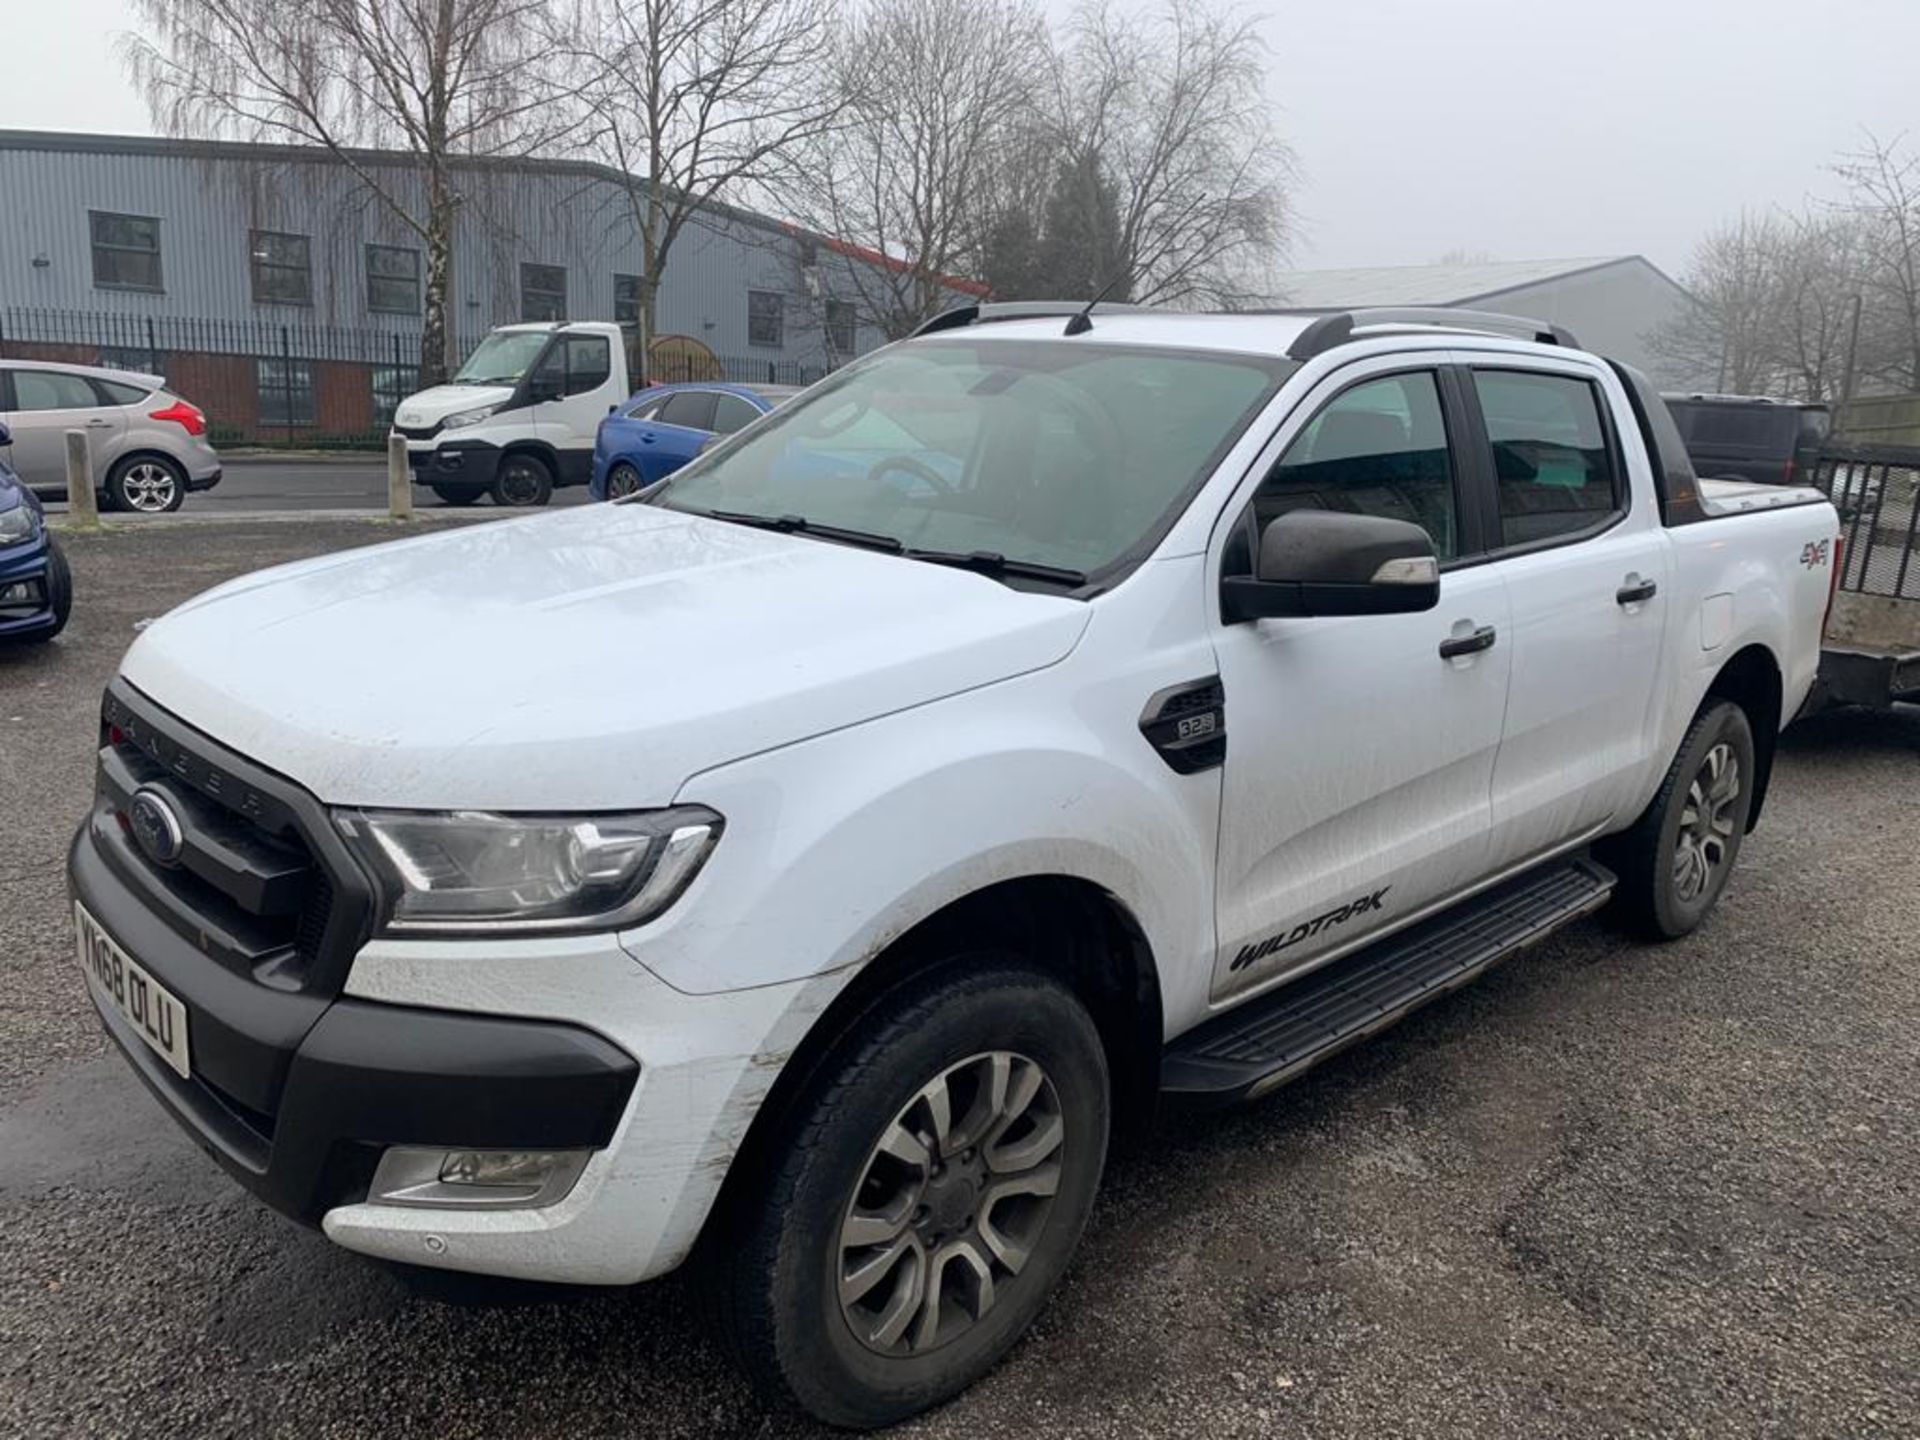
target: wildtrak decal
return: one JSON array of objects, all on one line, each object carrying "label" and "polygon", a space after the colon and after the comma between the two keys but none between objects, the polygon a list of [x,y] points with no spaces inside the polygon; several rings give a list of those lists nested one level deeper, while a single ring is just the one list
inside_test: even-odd
[{"label": "wildtrak decal", "polygon": [[1239,971],[1273,954],[1311,938],[1324,930],[1342,925],[1356,916],[1382,910],[1384,897],[1392,887],[1387,885],[1268,938],[1242,948],[1229,967],[1231,971]]}]

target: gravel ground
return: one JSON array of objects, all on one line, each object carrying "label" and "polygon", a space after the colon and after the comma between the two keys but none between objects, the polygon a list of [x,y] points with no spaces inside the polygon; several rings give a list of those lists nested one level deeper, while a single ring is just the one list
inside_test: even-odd
[{"label": "gravel ground", "polygon": [[[989,1381],[901,1434],[1456,1436],[1623,1435],[1910,1436],[1920,1431],[1920,938],[1920,712],[1826,717],[1787,737],[1767,815],[1715,920],[1686,943],[1647,949],[1586,923],[1256,1107],[1162,1130],[1151,1147],[1117,1159],[1075,1272],[1034,1333]],[[757,1408],[691,1318],[692,1280],[582,1296],[488,1288],[461,1307],[416,1297],[387,1274],[270,1215],[223,1179],[106,1050],[70,955],[61,852],[89,792],[96,697],[138,620],[235,571],[392,534],[371,523],[181,526],[69,541],[82,599],[70,636],[47,651],[0,658],[0,968],[0,1434],[750,1436],[810,1433]]]}]

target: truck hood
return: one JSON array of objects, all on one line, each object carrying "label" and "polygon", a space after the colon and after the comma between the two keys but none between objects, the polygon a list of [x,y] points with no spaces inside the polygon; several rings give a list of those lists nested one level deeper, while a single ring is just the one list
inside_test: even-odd
[{"label": "truck hood", "polygon": [[500,406],[514,394],[513,386],[497,385],[447,384],[433,387],[406,397],[397,406],[394,418],[395,425],[411,428],[422,428],[436,425],[449,415],[483,406]]},{"label": "truck hood", "polygon": [[593,505],[533,518],[482,524],[269,569],[216,587],[147,627],[122,662],[125,679],[186,722],[334,804],[436,809],[603,810],[667,804],[691,776],[720,764],[1041,668],[1064,658],[1086,626],[1088,606],[1059,596],[1019,592],[970,572],[634,505]]}]

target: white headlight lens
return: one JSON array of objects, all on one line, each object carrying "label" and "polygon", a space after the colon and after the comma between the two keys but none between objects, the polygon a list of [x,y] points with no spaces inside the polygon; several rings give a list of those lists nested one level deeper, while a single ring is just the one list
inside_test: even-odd
[{"label": "white headlight lens", "polygon": [[611,929],[640,923],[664,911],[691,882],[722,830],[722,818],[701,806],[629,814],[573,817],[521,817],[478,812],[449,813],[337,811],[336,825],[379,876],[386,894],[386,929],[393,933]]},{"label": "white headlight lens", "polygon": [[22,503],[5,510],[0,510],[0,544],[10,544],[29,538],[38,533],[40,524],[37,512],[32,506]]},{"label": "white headlight lens", "polygon": [[455,413],[444,418],[441,422],[441,429],[461,428],[477,424],[491,417],[496,411],[497,407],[489,405]]}]

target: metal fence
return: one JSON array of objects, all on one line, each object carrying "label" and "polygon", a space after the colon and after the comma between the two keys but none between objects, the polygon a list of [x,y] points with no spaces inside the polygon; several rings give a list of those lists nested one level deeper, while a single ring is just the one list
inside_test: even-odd
[{"label": "metal fence", "polygon": [[1865,595],[1920,600],[1920,559],[1915,553],[1920,537],[1920,447],[1855,446],[1822,451],[1809,482],[1827,495],[1841,515],[1845,554],[1840,589]]},{"label": "metal fence", "polygon": [[[311,320],[250,320],[0,307],[0,355],[104,365],[162,375],[207,412],[215,442],[347,449],[382,445],[398,399],[418,388],[421,331],[417,322],[378,328],[338,326]],[[805,385],[821,378],[831,366],[783,357],[719,356],[681,340],[658,350],[643,371],[651,382],[696,381]],[[456,365],[475,348],[486,331],[462,331],[452,338]],[[629,354],[629,373],[643,373],[636,356]]]}]

